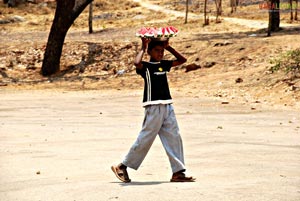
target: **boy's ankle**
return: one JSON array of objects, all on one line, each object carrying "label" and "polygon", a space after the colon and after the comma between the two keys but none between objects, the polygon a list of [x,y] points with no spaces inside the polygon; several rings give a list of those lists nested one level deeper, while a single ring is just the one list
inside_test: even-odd
[{"label": "boy's ankle", "polygon": [[183,173],[187,170],[183,169],[179,171],[172,174],[174,175],[185,174]]},{"label": "boy's ankle", "polygon": [[118,168],[122,169],[126,169],[127,167],[127,166],[121,163],[118,165]]}]

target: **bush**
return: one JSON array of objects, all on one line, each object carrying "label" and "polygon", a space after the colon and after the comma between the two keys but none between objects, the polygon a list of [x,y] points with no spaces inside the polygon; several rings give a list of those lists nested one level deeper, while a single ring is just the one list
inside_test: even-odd
[{"label": "bush", "polygon": [[291,77],[296,77],[298,73],[299,75],[300,73],[300,48],[296,48],[298,49],[288,51],[284,53],[283,53],[277,58],[271,60],[270,63],[274,65],[270,68],[270,70],[272,73],[276,71],[282,70],[289,74],[289,73],[293,76]]}]

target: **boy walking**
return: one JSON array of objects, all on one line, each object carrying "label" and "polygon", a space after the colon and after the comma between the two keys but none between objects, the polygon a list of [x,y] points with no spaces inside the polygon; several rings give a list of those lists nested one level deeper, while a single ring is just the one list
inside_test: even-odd
[{"label": "boy walking", "polygon": [[[126,183],[131,181],[128,175],[127,167],[137,170],[146,156],[157,135],[159,135],[170,162],[173,174],[170,182],[192,182],[196,179],[192,177],[186,177],[184,173],[185,169],[182,140],[180,135],[178,126],[172,104],[172,100],[169,89],[166,73],[170,71],[171,67],[186,63],[186,58],[179,53],[169,45],[168,41],[157,41],[145,38],[142,38],[142,48],[136,57],[134,64],[136,67],[136,72],[144,78],[144,86],[143,105],[145,108],[145,115],[142,128],[136,141],[133,145],[124,159],[119,165],[110,167],[118,179]],[[175,56],[176,60],[163,60],[164,50],[168,51]],[[150,61],[148,62],[142,61],[143,56],[146,51],[150,56]]]}]

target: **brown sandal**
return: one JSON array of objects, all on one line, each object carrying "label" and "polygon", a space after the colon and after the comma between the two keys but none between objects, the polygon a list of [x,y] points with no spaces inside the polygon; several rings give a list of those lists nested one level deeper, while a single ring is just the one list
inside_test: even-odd
[{"label": "brown sandal", "polygon": [[111,166],[112,171],[113,171],[117,178],[123,182],[127,183],[131,182],[131,178],[130,180],[126,169],[121,169],[117,166]]},{"label": "brown sandal", "polygon": [[173,182],[193,182],[197,179],[196,178],[190,177],[186,177],[184,173],[180,172],[182,173],[174,173],[170,181]]}]

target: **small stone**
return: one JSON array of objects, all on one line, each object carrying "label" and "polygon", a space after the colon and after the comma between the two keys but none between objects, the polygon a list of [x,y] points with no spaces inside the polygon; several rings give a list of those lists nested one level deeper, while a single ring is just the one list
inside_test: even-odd
[{"label": "small stone", "polygon": [[218,42],[214,44],[214,47],[219,46],[225,46],[233,44],[233,43],[229,41],[225,41],[223,42]]},{"label": "small stone", "polygon": [[15,16],[14,16],[10,18],[11,22],[24,22],[25,20],[25,18],[17,15]]},{"label": "small stone", "polygon": [[251,37],[256,37],[258,35],[256,34],[251,34],[247,36]]},{"label": "small stone", "polygon": [[291,91],[293,91],[297,90],[297,87],[295,86],[291,86]]},{"label": "small stone", "polygon": [[147,17],[143,15],[137,15],[132,18],[133,19],[137,20],[144,19]]},{"label": "small stone", "polygon": [[194,63],[190,64],[185,67],[186,69],[185,73],[186,72],[193,71],[201,68],[201,66]]},{"label": "small stone", "polygon": [[214,61],[210,62],[206,62],[203,66],[205,68],[210,68],[216,64],[216,62],[212,62]]},{"label": "small stone", "polygon": [[237,83],[242,83],[243,81],[243,79],[242,78],[238,78],[234,81]]}]

